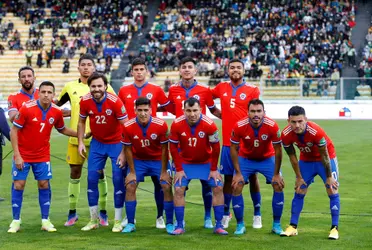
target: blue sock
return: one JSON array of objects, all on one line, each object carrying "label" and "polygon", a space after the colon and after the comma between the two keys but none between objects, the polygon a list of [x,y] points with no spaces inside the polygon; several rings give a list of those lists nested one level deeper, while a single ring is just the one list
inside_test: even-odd
[{"label": "blue sock", "polygon": [[173,224],[173,219],[174,205],[173,201],[164,201],[164,206],[166,218],[166,224]]},{"label": "blue sock", "polygon": [[280,220],[282,215],[284,203],[284,193],[282,192],[274,192],[272,200],[272,205],[273,217],[274,223],[280,223]]},{"label": "blue sock", "polygon": [[126,212],[128,220],[128,223],[134,224],[135,215],[137,202],[136,200],[132,201],[126,201],[125,204]]},{"label": "blue sock", "polygon": [[232,204],[234,213],[238,224],[243,223],[244,211],[244,203],[243,196],[241,195],[237,196],[232,196]]},{"label": "blue sock", "polygon": [[298,194],[296,192],[292,201],[291,216],[290,224],[293,225],[298,225],[299,217],[301,212],[303,208],[304,203],[304,199],[305,195],[303,194]]},{"label": "blue sock", "polygon": [[22,206],[23,196],[23,190],[16,190],[14,189],[14,185],[12,185],[12,206],[13,218],[14,220],[18,220],[20,219],[20,215]]},{"label": "blue sock", "polygon": [[156,179],[153,179],[154,187],[154,196],[157,208],[157,218],[163,216],[164,206],[164,194],[162,190],[161,186],[158,179],[157,180],[157,176]]},{"label": "blue sock", "polygon": [[232,197],[232,195],[230,194],[224,194],[224,215],[226,216],[230,215],[230,205]]},{"label": "blue sock", "polygon": [[330,206],[332,221],[332,226],[338,226],[339,222],[340,205],[340,201],[339,194],[329,195],[330,201]]},{"label": "blue sock", "polygon": [[216,206],[213,206],[216,223],[216,227],[214,228],[222,228],[222,224],[221,222],[223,217],[224,211],[224,205],[220,205]]},{"label": "blue sock", "polygon": [[184,214],[185,208],[184,206],[180,206],[178,207],[174,207],[176,220],[177,222],[177,228],[183,228]]},{"label": "blue sock", "polygon": [[121,171],[114,171],[112,177],[113,175],[112,179],[114,188],[114,207],[117,208],[121,208],[124,206],[125,194],[126,193],[125,190],[124,179]]},{"label": "blue sock", "polygon": [[50,190],[48,189],[39,189],[39,202],[42,219],[48,219],[49,215],[50,203]]},{"label": "blue sock", "polygon": [[204,203],[205,214],[205,218],[211,218],[212,199],[212,190],[207,181],[201,180],[202,188],[202,195]]},{"label": "blue sock", "polygon": [[98,188],[98,185],[100,174],[96,171],[88,171],[88,190],[87,188],[88,203],[90,207],[99,205],[98,204],[99,194]]},{"label": "blue sock", "polygon": [[261,204],[261,196],[260,192],[250,192],[252,201],[253,202],[254,210],[254,216],[261,216],[261,210],[260,212]]}]

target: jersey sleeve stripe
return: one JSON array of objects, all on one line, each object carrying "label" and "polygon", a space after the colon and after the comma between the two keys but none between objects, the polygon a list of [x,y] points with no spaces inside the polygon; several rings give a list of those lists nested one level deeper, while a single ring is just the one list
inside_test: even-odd
[{"label": "jersey sleeve stripe", "polygon": [[129,146],[133,144],[131,143],[125,142],[121,141],[121,143],[127,146]]},{"label": "jersey sleeve stripe", "polygon": [[13,121],[13,125],[14,125],[19,128],[23,128],[23,126]]},{"label": "jersey sleeve stripe", "polygon": [[323,144],[318,144],[319,147],[325,146],[327,143],[321,143]]},{"label": "jersey sleeve stripe", "polygon": [[287,148],[291,146],[292,145],[287,145],[283,144],[283,147]]},{"label": "jersey sleeve stripe", "polygon": [[214,105],[210,106],[208,106],[208,109],[211,109],[216,107],[215,103]]},{"label": "jersey sleeve stripe", "polygon": [[163,104],[159,104],[159,107],[163,107],[168,105],[170,102],[171,101],[167,101],[167,102]]},{"label": "jersey sleeve stripe", "polygon": [[18,111],[18,109],[16,108],[10,108],[12,109],[8,109],[8,112],[14,111]]},{"label": "jersey sleeve stripe", "polygon": [[64,125],[63,127],[57,128],[55,129],[59,130],[59,131],[64,129],[65,127]]},{"label": "jersey sleeve stripe", "polygon": [[81,114],[78,115],[82,118],[85,118],[88,117]]},{"label": "jersey sleeve stripe", "polygon": [[279,141],[272,141],[272,144],[278,144],[282,142],[281,140]]},{"label": "jersey sleeve stripe", "polygon": [[169,139],[169,142],[177,144],[180,142],[175,140]]},{"label": "jersey sleeve stripe", "polygon": [[237,142],[231,139],[230,138],[230,142],[234,143],[235,144],[239,144],[241,142]]},{"label": "jersey sleeve stripe", "polygon": [[167,141],[162,141],[159,143],[164,144],[165,144],[169,142],[169,140],[165,140]]},{"label": "jersey sleeve stripe", "polygon": [[118,116],[117,120],[122,120],[128,117],[128,115],[123,116],[119,117]]}]

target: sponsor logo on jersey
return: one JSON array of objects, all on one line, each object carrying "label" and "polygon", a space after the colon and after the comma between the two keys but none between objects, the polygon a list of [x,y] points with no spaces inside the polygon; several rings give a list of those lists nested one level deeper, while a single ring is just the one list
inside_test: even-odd
[{"label": "sponsor logo on jersey", "polygon": [[151,134],[150,138],[151,136],[151,139],[155,140],[157,138],[157,134],[153,134],[155,133]]},{"label": "sponsor logo on jersey", "polygon": [[186,133],[184,132],[180,135],[182,136],[186,136]]},{"label": "sponsor logo on jersey", "polygon": [[112,110],[111,109],[107,109],[105,112],[108,116],[112,114]]},{"label": "sponsor logo on jersey", "polygon": [[176,99],[181,99],[181,97],[179,96],[177,96]]},{"label": "sponsor logo on jersey", "polygon": [[250,139],[250,136],[248,135],[244,138],[246,139]]},{"label": "sponsor logo on jersey", "polygon": [[128,93],[127,98],[132,98],[130,93],[129,95]]},{"label": "sponsor logo on jersey", "polygon": [[227,96],[227,95],[226,91],[223,95],[223,96]]},{"label": "sponsor logo on jersey", "polygon": [[32,120],[32,121],[36,121],[37,123],[38,120],[35,116]]},{"label": "sponsor logo on jersey", "polygon": [[93,115],[91,114],[94,114],[92,110],[91,111],[90,109],[89,114]]},{"label": "sponsor logo on jersey", "polygon": [[205,134],[203,131],[200,131],[198,134],[200,138],[204,138]]},{"label": "sponsor logo on jersey", "polygon": [[132,138],[134,139],[138,139],[140,138],[136,135]]}]

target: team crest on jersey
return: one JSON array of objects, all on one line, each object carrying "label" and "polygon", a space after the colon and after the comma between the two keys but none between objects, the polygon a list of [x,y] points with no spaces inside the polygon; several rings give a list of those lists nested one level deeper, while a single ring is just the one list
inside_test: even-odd
[{"label": "team crest on jersey", "polygon": [[267,140],[268,136],[269,135],[264,134],[261,136],[262,140]]},{"label": "team crest on jersey", "polygon": [[151,136],[151,139],[155,140],[157,138],[157,134],[151,134],[150,138]]},{"label": "team crest on jersey", "polygon": [[247,94],[241,93],[240,95],[240,99],[243,100],[245,100],[247,96],[245,95]]},{"label": "team crest on jersey", "polygon": [[110,109],[108,109],[105,111],[108,116],[112,114],[112,110]]},{"label": "team crest on jersey", "polygon": [[309,142],[307,144],[308,147],[312,147],[313,145],[313,143]]},{"label": "team crest on jersey", "polygon": [[49,123],[52,124],[54,123],[54,118],[52,116],[49,120]]},{"label": "team crest on jersey", "polygon": [[200,96],[198,95],[194,95],[193,97],[198,100],[200,100]]},{"label": "team crest on jersey", "polygon": [[13,171],[13,176],[17,176],[18,171],[17,173],[17,171]]},{"label": "team crest on jersey", "polygon": [[200,131],[198,134],[200,138],[204,138],[205,134],[203,131]]},{"label": "team crest on jersey", "polygon": [[147,93],[146,96],[147,99],[151,100],[153,96],[153,94],[151,93]]}]

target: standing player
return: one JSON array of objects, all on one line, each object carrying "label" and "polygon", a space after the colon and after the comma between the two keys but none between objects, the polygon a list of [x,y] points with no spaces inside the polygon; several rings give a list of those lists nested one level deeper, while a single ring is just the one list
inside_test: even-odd
[{"label": "standing player", "polygon": [[[313,122],[307,120],[304,109],[299,106],[293,106],[288,112],[288,121],[289,125],[282,131],[282,137],[283,145],[289,157],[293,169],[296,175],[295,190],[295,194],[292,202],[290,226],[280,236],[293,236],[298,234],[297,228],[299,217],[303,207],[304,202],[304,198],[307,192],[309,186],[313,181],[315,176],[319,175],[322,179],[325,185],[330,201],[330,208],[332,220],[331,230],[328,238],[336,240],[339,238],[338,227],[339,222],[340,200],[338,192],[338,166],[336,154],[333,143],[322,128]],[[298,161],[295,150],[293,145],[297,145],[300,151],[300,161]]]},{"label": "standing player", "polygon": [[38,99],[39,95],[39,91],[35,88],[34,83],[36,78],[35,77],[34,71],[32,67],[26,66],[21,68],[20,68],[18,72],[18,80],[22,87],[21,88],[20,92],[13,94],[8,97],[8,111],[9,119],[12,123],[18,112],[24,103],[30,100]]},{"label": "standing player", "polygon": [[53,126],[61,133],[68,136],[77,136],[77,132],[65,127],[61,110],[56,106],[52,102],[55,92],[55,88],[52,83],[47,81],[41,83],[39,88],[40,92],[40,96],[38,100],[32,100],[25,103],[16,116],[13,122],[14,125],[11,130],[11,141],[14,152],[14,157],[12,167],[13,180],[12,191],[12,200],[13,220],[8,231],[10,233],[15,233],[19,231],[21,222],[20,216],[23,198],[23,192],[28,174],[31,168],[38,183],[39,195],[39,199],[42,221],[42,225],[41,229],[49,232],[53,232],[57,231],[53,225],[49,220],[49,212],[51,201],[51,193],[49,181],[52,177],[50,158],[50,137]]},{"label": "standing player", "polygon": [[90,222],[86,226],[82,228],[82,231],[88,231],[98,228],[99,223],[98,208],[99,191],[98,186],[99,180],[105,166],[107,158],[111,158],[112,168],[112,174],[114,189],[115,221],[112,232],[121,232],[122,209],[124,204],[124,180],[122,166],[125,160],[121,142],[122,134],[122,126],[127,119],[124,106],[118,97],[112,94],[107,92],[108,84],[106,77],[98,73],[93,73],[88,79],[87,83],[90,89],[90,93],[82,97],[80,104],[80,116],[78,126],[78,142],[79,140],[78,150],[81,157],[84,158],[86,151],[85,143],[83,139],[86,126],[86,118],[89,117],[92,139],[90,145],[90,151],[88,159],[88,188],[87,192],[91,218]]},{"label": "standing player", "polygon": [[176,228],[172,234],[179,235],[185,233],[184,224],[185,196],[186,187],[192,179],[204,180],[213,189],[213,205],[216,223],[214,233],[224,235],[228,234],[223,228],[221,222],[223,215],[223,195],[222,188],[223,184],[221,176],[217,170],[217,167],[220,149],[218,130],[214,122],[206,116],[201,114],[201,107],[198,99],[191,97],[184,102],[184,110],[185,115],[179,117],[172,123],[169,140],[170,140],[170,149],[176,169],[175,182],[174,208],[177,222]]},{"label": "standing player", "polygon": [[[173,113],[177,117],[184,115],[184,102],[191,97],[193,97],[199,100],[202,114],[206,115],[206,106],[216,116],[220,117],[220,110],[216,108],[213,99],[210,89],[206,86],[197,82],[194,78],[197,72],[196,65],[195,61],[190,57],[184,57],[180,63],[179,70],[181,77],[181,81],[175,84],[170,87],[168,97],[171,103],[167,106],[167,110]],[[202,194],[204,202],[205,211],[204,226],[206,228],[213,228],[211,217],[212,199],[212,191],[207,181],[203,180],[200,180],[202,187]]]},{"label": "standing player", "polygon": [[[134,79],[134,83],[122,86],[119,92],[119,97],[122,101],[125,107],[128,114],[128,118],[131,119],[136,117],[135,110],[135,101],[140,97],[145,97],[151,101],[151,106],[152,116],[156,116],[157,107],[164,107],[168,105],[169,101],[161,87],[155,84],[147,82],[146,77],[148,70],[144,59],[140,58],[135,58],[132,63],[132,74]],[[158,176],[151,176],[152,180],[154,184],[154,194],[157,207],[157,211],[156,228],[165,228],[165,225],[163,217],[163,212],[164,208],[163,204],[164,200],[164,195],[161,188],[159,181]],[[126,220],[123,224],[123,226],[126,226],[127,222]]]},{"label": "standing player", "polygon": [[284,182],[280,174],[280,170],[282,159],[282,152],[280,134],[280,130],[276,122],[265,115],[264,106],[263,102],[258,99],[252,99],[248,105],[248,116],[235,124],[230,139],[232,144],[230,148],[232,161],[235,169],[232,185],[233,189],[232,203],[235,216],[237,220],[237,226],[235,234],[244,234],[246,230],[243,218],[244,212],[244,203],[242,195],[243,187],[249,176],[253,175],[257,172],[263,174],[266,178],[266,183],[272,184],[274,191],[272,202],[273,219],[274,219],[272,230],[275,234],[280,234],[282,231],[280,223],[280,219],[282,214],[284,202],[284,193],[283,195]]},{"label": "standing player", "polygon": [[[248,112],[248,104],[250,100],[259,98],[260,93],[258,88],[253,85],[246,83],[243,78],[244,74],[244,64],[238,59],[232,59],[228,65],[228,73],[230,78],[230,82],[221,82],[212,90],[213,98],[220,98],[222,116],[216,116],[222,119],[223,148],[222,146],[220,163],[221,167],[221,174],[224,174],[224,197],[225,205],[223,221],[224,228],[228,228],[229,222],[231,220],[230,213],[230,206],[232,195],[232,180],[234,171],[234,167],[230,155],[230,138],[232,129],[235,124],[246,116]],[[256,175],[252,175],[249,177],[250,187],[250,192],[254,207],[253,228],[262,228],[260,206],[261,208],[261,198],[258,180]]]},{"label": "standing player", "polygon": [[[89,93],[89,87],[87,84],[87,80],[95,70],[95,65],[93,56],[90,54],[83,54],[78,61],[78,68],[80,75],[79,79],[67,83],[62,90],[58,98],[57,106],[61,106],[67,102],[70,102],[71,108],[70,118],[70,128],[77,129],[79,117],[79,111],[80,107],[79,105],[81,97]],[[80,156],[78,152],[78,139],[70,137],[68,143],[66,160],[70,167],[70,180],[68,188],[69,202],[69,211],[68,218],[64,226],[71,226],[75,224],[78,219],[78,215],[76,211],[77,204],[80,194],[80,180],[83,164],[85,159]],[[99,196],[100,212],[100,224],[103,226],[108,226],[108,218],[106,212],[107,190],[107,183],[103,171],[99,181],[100,198]],[[83,141],[88,148],[90,140],[90,138]],[[108,85],[108,92],[114,93],[112,87]],[[88,122],[86,129],[87,135],[90,130]]]},{"label": "standing player", "polygon": [[128,174],[126,178],[126,195],[125,206],[128,219],[128,223],[122,232],[129,233],[136,230],[134,222],[136,207],[137,204],[136,197],[137,182],[143,182],[145,176],[153,176],[157,177],[157,182],[160,183],[160,177],[163,178],[161,183],[164,193],[164,204],[166,216],[166,229],[168,233],[172,233],[174,229],[173,222],[173,197],[171,185],[171,177],[167,171],[169,163],[168,140],[168,127],[165,121],[151,116],[151,101],[144,97],[139,97],[135,103],[135,109],[136,117],[125,123],[123,133],[123,138],[124,150],[128,166]]}]

